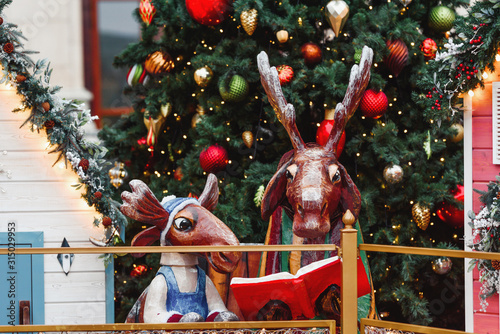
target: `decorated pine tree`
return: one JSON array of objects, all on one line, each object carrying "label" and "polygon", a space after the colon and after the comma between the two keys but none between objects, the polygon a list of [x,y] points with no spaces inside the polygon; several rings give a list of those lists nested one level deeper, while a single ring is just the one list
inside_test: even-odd
[{"label": "decorated pine tree", "polygon": [[[422,0],[405,1],[323,0],[294,1],[228,0],[143,0],[134,15],[142,25],[142,38],[115,57],[115,66],[131,69],[126,79],[130,86],[124,91],[133,101],[133,111],[99,134],[109,150],[108,158],[124,163],[130,177],[145,180],[160,199],[164,195],[197,196],[202,190],[208,173],[215,173],[220,181],[221,195],[215,214],[230,226],[241,242],[264,242],[268,222],[262,220],[259,206],[264,188],[276,170],[280,157],[292,148],[287,134],[271,107],[259,80],[256,57],[260,51],[267,51],[271,65],[277,67],[284,95],[296,108],[298,128],[305,142],[324,142],[332,126],[332,109],[344,98],[350,68],[358,62],[364,44],[374,49],[374,63],[369,84],[358,109],[346,127],[345,140],[339,143],[340,159],[361,192],[362,206],[359,221],[366,243],[445,248],[463,248],[463,219],[459,185],[463,184],[460,101],[445,95],[432,77],[440,66],[430,67],[436,54],[453,34],[456,8],[468,2],[463,0],[437,2]],[[378,311],[384,319],[463,329],[463,282],[463,261],[420,256],[371,253],[370,263]],[[150,256],[142,260],[126,257],[116,258],[117,284],[117,321],[122,320],[148,281],[147,275],[153,275],[157,260]],[[144,227],[136,223],[128,226],[126,242]],[[441,295],[444,289],[450,292],[445,300]],[[117,192],[127,189],[126,183]]]}]

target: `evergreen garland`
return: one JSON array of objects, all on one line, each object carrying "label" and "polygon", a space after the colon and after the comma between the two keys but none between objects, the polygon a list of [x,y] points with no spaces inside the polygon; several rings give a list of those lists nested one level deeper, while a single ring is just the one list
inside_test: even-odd
[{"label": "evergreen garland", "polygon": [[[69,162],[73,171],[79,176],[78,183],[74,186],[77,190],[83,189],[82,198],[92,207],[103,216],[94,219],[94,225],[100,225],[102,221],[111,219],[115,229],[122,229],[126,226],[127,220],[121,213],[112,198],[115,192],[109,181],[108,172],[110,164],[105,158],[107,150],[103,146],[92,143],[85,139],[82,127],[87,123],[95,119],[85,107],[76,101],[63,100],[56,94],[61,87],[53,87],[49,85],[51,70],[46,60],[39,60],[35,64],[28,55],[35,52],[24,50],[22,42],[25,38],[15,24],[6,22],[2,20],[0,27],[0,61],[2,65],[2,75],[0,83],[15,87],[17,94],[21,96],[21,106],[13,110],[13,112],[29,111],[29,115],[22,126],[29,126],[30,130],[38,132],[44,130],[50,143],[51,152],[58,155],[55,164],[62,159],[67,164]],[[10,4],[13,0],[0,0],[0,16],[6,6]],[[108,261],[111,256],[105,256]],[[111,240],[105,244],[112,244]]]}]

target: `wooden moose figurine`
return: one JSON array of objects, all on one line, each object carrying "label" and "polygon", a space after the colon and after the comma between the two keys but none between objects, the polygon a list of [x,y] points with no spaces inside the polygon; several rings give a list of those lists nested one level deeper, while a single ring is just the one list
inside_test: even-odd
[{"label": "wooden moose figurine", "polygon": [[[160,261],[161,267],[150,285],[141,295],[129,313],[126,322],[133,323],[137,322],[154,323],[177,322],[222,321],[234,321],[239,320],[235,314],[227,310],[213,283],[198,265],[198,256],[203,256],[216,271],[224,273],[232,272],[236,268],[241,257],[240,252],[210,252],[201,254],[187,253],[162,253]],[[210,173],[203,191],[198,200],[194,198],[178,198],[169,195],[160,203],[146,184],[139,180],[133,180],[129,183],[133,193],[123,192],[121,196],[124,203],[121,207],[121,211],[130,218],[153,226],[137,234],[132,241],[132,246],[143,246],[150,245],[159,240],[161,246],[230,245],[239,245],[238,239],[226,225],[210,212],[217,206],[219,191],[216,177]],[[137,257],[145,254],[132,254]]]},{"label": "wooden moose figurine", "polygon": [[[296,244],[319,244],[330,243],[340,246],[340,230],[343,226],[342,216],[349,211],[357,218],[360,211],[361,199],[359,191],[337,157],[337,144],[348,121],[357,108],[363,93],[370,79],[370,71],[373,55],[372,49],[364,46],[360,63],[352,68],[346,93],[342,102],[337,104],[334,117],[334,126],[326,144],[322,146],[315,143],[304,143],[297,128],[295,111],[293,105],[288,104],[283,94],[275,67],[270,68],[269,61],[266,52],[261,52],[258,56],[258,65],[262,84],[279,121],[284,125],[294,149],[284,154],[279,163],[277,171],[268,184],[263,197],[261,208],[262,218],[270,221],[265,244],[278,244],[289,242]],[[294,274],[300,267],[324,258],[325,252],[292,252],[287,263],[278,252],[269,252],[263,256],[260,275],[267,275],[287,270]]]}]

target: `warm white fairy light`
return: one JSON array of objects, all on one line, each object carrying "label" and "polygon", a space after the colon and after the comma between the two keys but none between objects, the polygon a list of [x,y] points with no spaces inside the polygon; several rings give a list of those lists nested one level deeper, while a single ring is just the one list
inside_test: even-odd
[{"label": "warm white fairy light", "polygon": [[468,93],[468,95],[472,97],[473,95],[474,97],[474,92],[471,90],[469,90]]}]

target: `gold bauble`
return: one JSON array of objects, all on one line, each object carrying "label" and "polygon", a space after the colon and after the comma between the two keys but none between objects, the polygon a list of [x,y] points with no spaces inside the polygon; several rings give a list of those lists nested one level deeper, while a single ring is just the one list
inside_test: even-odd
[{"label": "gold bauble", "polygon": [[453,135],[450,137],[450,141],[454,142],[455,143],[462,141],[462,140],[464,136],[464,129],[462,125],[457,123],[453,123],[450,128],[455,129],[457,132],[457,134]]},{"label": "gold bauble", "polygon": [[329,24],[332,28],[334,32],[336,37],[338,37],[348,18],[349,14],[349,7],[345,1],[341,0],[331,0],[325,7],[325,15]]},{"label": "gold bauble", "polygon": [[284,43],[286,43],[288,41],[289,37],[288,31],[284,30],[281,30],[277,32],[276,35],[278,41],[283,44]]},{"label": "gold bauble", "polygon": [[242,138],[245,145],[246,146],[249,148],[251,148],[253,144],[254,140],[254,137],[252,132],[250,131],[244,131],[242,134]]},{"label": "gold bauble", "polygon": [[114,167],[109,170],[110,181],[113,186],[117,188],[118,188],[123,184],[124,180],[128,175],[127,171],[125,169],[125,164],[121,162],[115,162],[115,163]]},{"label": "gold bauble", "polygon": [[412,210],[412,216],[414,220],[419,228],[425,231],[429,225],[431,213],[430,215],[430,209],[428,206],[418,203],[417,203],[413,205]]},{"label": "gold bauble", "polygon": [[158,74],[170,72],[175,66],[174,62],[171,56],[165,51],[156,51],[148,56],[145,61],[145,68],[148,73],[153,74]]},{"label": "gold bauble", "polygon": [[204,114],[205,116],[205,111],[201,105],[198,105],[196,108],[196,114],[192,117],[191,124],[192,128],[195,128],[198,122],[202,121]]},{"label": "gold bauble", "polygon": [[206,87],[212,79],[213,77],[213,73],[212,69],[208,66],[203,66],[205,67],[198,68],[194,73],[194,79],[198,86],[202,87]]},{"label": "gold bauble", "polygon": [[258,17],[258,11],[255,9],[251,9],[249,10],[243,11],[240,16],[241,23],[243,27],[247,34],[251,36],[253,34],[257,27]]}]

